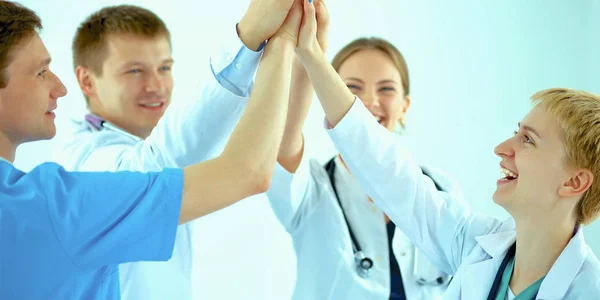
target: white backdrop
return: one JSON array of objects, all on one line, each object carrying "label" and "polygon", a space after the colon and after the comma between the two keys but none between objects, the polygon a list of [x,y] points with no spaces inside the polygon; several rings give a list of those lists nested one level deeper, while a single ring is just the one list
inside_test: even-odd
[{"label": "white backdrop", "polygon": [[[418,158],[427,164],[442,168],[460,181],[467,199],[478,210],[504,218],[507,214],[492,202],[491,198],[499,173],[499,159],[493,155],[493,147],[511,134],[516,125],[529,109],[529,96],[537,90],[558,86],[577,88],[599,93],[600,39],[596,29],[600,27],[600,1],[480,1],[472,0],[456,2],[441,1],[357,0],[328,0],[332,21],[329,57],[351,40],[360,36],[379,36],[391,40],[404,54],[408,62],[411,78],[412,103],[407,121],[409,135]],[[197,299],[287,299],[292,292],[295,275],[295,258],[289,238],[273,215],[264,196],[257,196],[197,221],[199,229],[196,265]],[[220,35],[229,34],[247,7],[249,0],[193,1],[189,0],[153,1],[132,0],[124,3],[141,5],[154,11],[165,20],[173,35],[176,85],[173,99],[194,99],[207,71],[202,70],[213,44],[218,43]],[[79,92],[72,70],[70,43],[76,27],[87,15],[103,6],[123,3],[123,1],[30,0],[21,2],[39,13],[46,27],[42,35],[53,58],[52,68],[63,80],[70,92],[59,104],[58,116],[59,134],[54,140],[29,144],[21,147],[15,164],[24,170],[50,159],[55,144],[66,135],[65,122],[69,116],[81,116],[84,110],[84,101]],[[307,154],[324,161],[336,153],[321,126],[323,113],[316,101],[306,123]],[[596,253],[600,254],[600,222],[585,229],[588,241]]]}]

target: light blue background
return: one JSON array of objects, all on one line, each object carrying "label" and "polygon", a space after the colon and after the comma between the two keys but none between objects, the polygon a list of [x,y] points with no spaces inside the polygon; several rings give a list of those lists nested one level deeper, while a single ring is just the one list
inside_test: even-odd
[{"label": "light blue background", "polygon": [[[474,1],[327,0],[332,19],[329,57],[354,38],[365,35],[374,35],[389,39],[403,52],[408,63],[411,79],[412,102],[407,121],[409,138],[419,159],[425,163],[442,168],[460,181],[467,199],[476,210],[503,217],[508,215],[491,200],[499,170],[499,160],[493,153],[493,147],[512,134],[517,122],[530,110],[529,97],[536,91],[551,87],[569,87],[599,93],[600,47],[600,2],[596,0],[568,1]],[[291,293],[295,276],[295,256],[288,237],[276,220],[263,196],[257,196],[197,221],[199,229],[195,279],[198,287],[196,297],[204,299],[287,299]],[[173,98],[196,97],[208,70],[201,70],[200,62],[206,61],[211,46],[224,34],[230,34],[249,4],[248,0],[190,1],[138,1],[126,2],[151,8],[167,23],[173,35],[176,86]],[[63,79],[70,92],[59,104],[58,116],[59,134],[55,140],[28,144],[19,149],[17,165],[26,170],[43,161],[48,160],[56,142],[62,139],[67,118],[82,115],[84,104],[72,71],[70,44],[76,26],[91,12],[105,5],[118,4],[123,1],[30,0],[21,2],[39,13],[44,23],[45,29],[42,36],[54,60],[51,68]],[[323,111],[315,100],[306,124],[307,154],[324,161],[336,153],[322,128]],[[600,221],[585,230],[587,240],[596,254],[600,254]]]}]

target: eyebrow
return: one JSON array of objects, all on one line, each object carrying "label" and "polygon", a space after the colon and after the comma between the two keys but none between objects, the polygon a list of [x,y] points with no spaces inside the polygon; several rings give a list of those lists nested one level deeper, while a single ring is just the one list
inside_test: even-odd
[{"label": "eyebrow", "polygon": [[384,84],[388,83],[399,84],[395,81],[393,80],[389,80],[390,79],[386,80],[383,80],[378,82],[378,84]]},{"label": "eyebrow", "polygon": [[538,132],[533,128],[527,125],[522,125],[519,121],[518,126],[520,129],[521,127],[526,130],[526,131],[531,132],[536,135],[539,139],[543,139],[542,138]]},{"label": "eyebrow", "polygon": [[50,64],[52,59],[49,57],[47,58],[46,58],[40,62],[36,65],[35,70],[36,70],[44,66],[46,66]]},{"label": "eyebrow", "polygon": [[352,77],[348,77],[350,78],[346,78],[343,80],[352,80],[357,81],[361,83],[364,83],[364,81],[358,78]]},{"label": "eyebrow", "polygon": [[[377,83],[378,84],[382,84],[389,83],[398,84],[397,82],[393,80],[388,79],[386,80],[382,80]],[[352,80],[357,81],[361,83],[363,83],[365,82],[361,79],[353,77],[348,77],[350,78],[346,78],[343,80]]]},{"label": "eyebrow", "polygon": [[[144,65],[144,63],[139,61],[131,61],[126,63],[120,68],[125,68],[137,65]],[[161,64],[173,64],[174,62],[175,61],[171,58],[170,58],[162,61]]]}]

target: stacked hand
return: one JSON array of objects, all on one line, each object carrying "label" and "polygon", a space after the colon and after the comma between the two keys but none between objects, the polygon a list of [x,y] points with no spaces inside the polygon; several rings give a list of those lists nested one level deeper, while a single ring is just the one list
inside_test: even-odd
[{"label": "stacked hand", "polygon": [[286,39],[294,43],[299,57],[309,55],[323,55],[327,47],[329,24],[329,15],[324,0],[280,0],[252,0],[246,13],[238,25],[238,31],[241,39],[247,47],[256,51],[262,43],[275,37]]}]

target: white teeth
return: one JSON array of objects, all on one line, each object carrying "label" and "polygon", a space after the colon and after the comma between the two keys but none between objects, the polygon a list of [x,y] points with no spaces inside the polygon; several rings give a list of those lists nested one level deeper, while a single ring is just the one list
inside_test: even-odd
[{"label": "white teeth", "polygon": [[506,175],[505,176],[504,178],[509,178],[510,176],[510,179],[514,179],[518,178],[518,175],[514,173],[507,169],[503,168],[502,169],[501,167],[500,172]]},{"label": "white teeth", "polygon": [[162,105],[162,103],[160,102],[156,102],[158,103],[152,103],[144,104],[141,106],[152,107],[158,107]]}]

